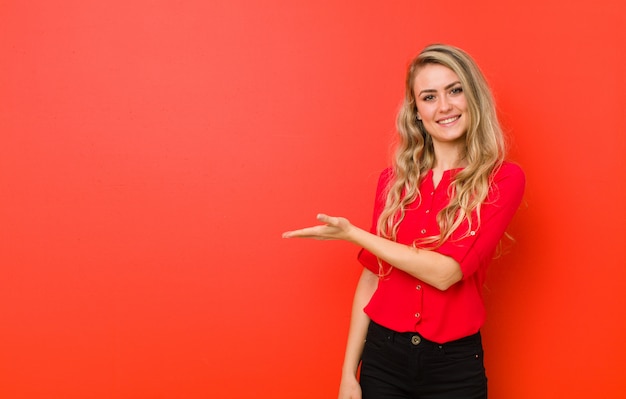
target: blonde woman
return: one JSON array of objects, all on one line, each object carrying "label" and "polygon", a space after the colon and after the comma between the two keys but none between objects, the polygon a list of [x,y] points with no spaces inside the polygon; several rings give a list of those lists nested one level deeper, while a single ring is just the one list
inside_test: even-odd
[{"label": "blonde woman", "polygon": [[430,398],[444,399],[487,398],[487,384],[480,331],[486,317],[481,294],[487,268],[523,196],[525,177],[519,166],[505,161],[505,146],[489,87],[475,62],[463,50],[447,45],[432,45],[425,48],[411,63],[407,72],[405,98],[397,119],[399,142],[392,167],[381,173],[376,194],[372,227],[369,232],[353,225],[345,218],[319,214],[317,218],[321,225],[284,233],[285,238],[341,239],[362,247],[358,257],[364,268],[356,289],[339,393],[339,399]]}]

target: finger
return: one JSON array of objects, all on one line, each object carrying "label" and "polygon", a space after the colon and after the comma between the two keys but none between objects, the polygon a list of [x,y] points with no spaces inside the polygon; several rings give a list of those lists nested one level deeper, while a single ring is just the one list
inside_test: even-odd
[{"label": "finger", "polygon": [[290,231],[283,233],[283,238],[288,238],[301,237],[299,238],[314,237],[319,236],[319,232],[318,231],[320,226],[314,226],[316,227],[312,227],[291,231]]},{"label": "finger", "polygon": [[320,213],[316,217],[318,221],[328,224],[332,224],[334,218],[325,214]]},{"label": "finger", "polygon": [[307,235],[306,233],[303,233],[304,228],[300,230],[289,231],[284,233],[283,233],[282,237],[285,238],[303,237]]}]

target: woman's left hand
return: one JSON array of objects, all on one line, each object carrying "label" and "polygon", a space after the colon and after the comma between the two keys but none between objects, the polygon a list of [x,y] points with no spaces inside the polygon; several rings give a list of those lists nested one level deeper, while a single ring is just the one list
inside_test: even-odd
[{"label": "woman's left hand", "polygon": [[350,232],[354,226],[346,218],[340,217],[334,217],[323,214],[317,214],[317,220],[325,224],[282,233],[282,238],[309,238],[321,240],[347,240]]}]

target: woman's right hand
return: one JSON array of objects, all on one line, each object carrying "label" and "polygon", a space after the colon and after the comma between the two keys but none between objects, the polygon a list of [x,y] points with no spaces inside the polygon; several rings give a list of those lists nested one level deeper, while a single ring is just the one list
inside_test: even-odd
[{"label": "woman's right hand", "polygon": [[355,376],[351,375],[343,376],[340,383],[338,399],[362,399],[362,394],[360,385]]}]

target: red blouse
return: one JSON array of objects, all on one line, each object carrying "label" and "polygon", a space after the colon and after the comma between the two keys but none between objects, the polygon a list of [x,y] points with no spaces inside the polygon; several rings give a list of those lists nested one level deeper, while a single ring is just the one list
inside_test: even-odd
[{"label": "red blouse", "polygon": [[[364,310],[373,321],[398,332],[418,332],[427,339],[441,343],[461,338],[476,333],[484,323],[486,315],[482,298],[482,288],[485,280],[487,267],[493,257],[495,250],[507,227],[521,202],[525,185],[525,176],[520,167],[511,163],[504,163],[495,175],[487,198],[481,208],[479,228],[474,213],[471,233],[465,237],[469,226],[465,221],[445,243],[434,250],[459,262],[464,278],[445,291],[441,291],[398,269],[391,267],[391,272],[380,279],[377,290]],[[460,169],[445,171],[438,186],[434,187],[431,169],[420,184],[421,203],[407,209],[404,220],[400,224],[397,236],[398,243],[410,245],[417,239],[438,234],[439,228],[436,219],[437,213],[447,205],[450,199],[448,189],[453,177]],[[391,169],[387,169],[381,174],[378,184],[371,232],[375,233],[377,220],[384,206],[385,198],[384,192],[391,175]],[[358,260],[375,274],[379,273],[378,259],[367,250],[361,249]],[[383,262],[384,271],[391,266]]]}]

